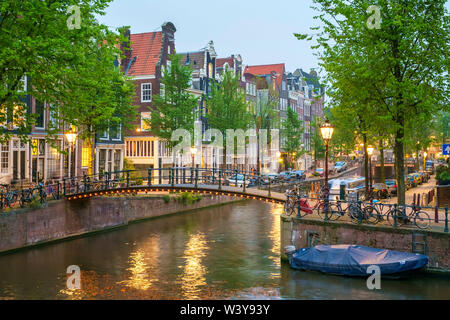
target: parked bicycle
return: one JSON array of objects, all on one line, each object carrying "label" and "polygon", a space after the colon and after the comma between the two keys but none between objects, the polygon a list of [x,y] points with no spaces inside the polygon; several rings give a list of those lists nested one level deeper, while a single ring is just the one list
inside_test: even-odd
[{"label": "parked bicycle", "polygon": [[395,208],[390,207],[388,212],[386,214],[388,223],[394,226],[396,217],[397,223],[400,226],[412,223],[416,226],[421,229],[427,229],[430,224],[430,218],[427,212],[423,211],[422,212],[418,206],[412,206],[411,211],[407,214],[407,207],[403,206],[399,206],[395,212]]}]

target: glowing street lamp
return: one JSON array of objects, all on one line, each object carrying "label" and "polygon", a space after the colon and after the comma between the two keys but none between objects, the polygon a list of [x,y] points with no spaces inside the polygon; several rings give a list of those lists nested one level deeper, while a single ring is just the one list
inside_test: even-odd
[{"label": "glowing street lamp", "polygon": [[195,146],[191,146],[190,149],[190,150],[192,157],[192,167],[194,167],[194,158],[197,152],[197,148]]},{"label": "glowing street lamp", "polygon": [[326,120],[322,125],[320,128],[322,137],[325,143],[326,150],[325,155],[325,181],[324,196],[326,200],[327,202],[328,200],[329,193],[328,186],[328,148],[329,142],[331,139],[334,131],[334,127],[330,124],[328,120]]},{"label": "glowing street lamp", "polygon": [[69,170],[68,171],[69,177],[71,177],[72,161],[72,148],[75,144],[77,138],[77,134],[74,128],[72,126],[70,130],[71,131],[66,132],[65,135],[66,138],[69,143],[69,147],[70,149],[68,161]]}]

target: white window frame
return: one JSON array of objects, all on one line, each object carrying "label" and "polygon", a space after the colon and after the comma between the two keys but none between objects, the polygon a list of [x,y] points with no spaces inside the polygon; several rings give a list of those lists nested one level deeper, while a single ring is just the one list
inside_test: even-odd
[{"label": "white window frame", "polygon": [[[143,103],[147,102],[151,102],[152,100],[152,83],[142,83],[141,86],[141,102]],[[144,100],[144,88],[145,85],[149,85],[150,87],[146,89],[145,89],[146,91],[150,90],[150,99],[148,100]]]},{"label": "white window frame", "polygon": [[[116,138],[111,137],[111,140],[114,141],[121,141],[122,139],[122,125],[120,122],[119,125],[118,130],[119,134],[119,138],[116,137]],[[109,129],[108,131],[108,136],[109,134]]]},{"label": "white window frame", "polygon": [[101,140],[109,140],[109,129],[106,130],[102,132],[104,133],[102,133],[103,135],[98,138]]}]

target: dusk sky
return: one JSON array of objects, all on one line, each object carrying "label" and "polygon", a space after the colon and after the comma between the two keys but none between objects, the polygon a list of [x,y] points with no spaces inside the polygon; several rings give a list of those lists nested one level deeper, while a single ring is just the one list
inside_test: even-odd
[{"label": "dusk sky", "polygon": [[307,71],[311,68],[317,68],[317,60],[310,47],[311,43],[297,40],[294,36],[293,32],[304,33],[309,32],[309,27],[314,24],[313,18],[314,12],[310,7],[312,0],[292,0],[272,1],[262,0],[256,1],[230,0],[226,1],[198,0],[189,1],[171,0],[160,1],[152,0],[114,0],[104,16],[99,21],[111,27],[130,25],[132,33],[150,32],[160,30],[161,25],[167,21],[173,22],[177,29],[175,36],[177,52],[194,51],[205,47],[210,40],[214,41],[216,51],[219,57],[225,57],[234,54],[241,54],[245,65],[285,63],[288,71],[292,71],[300,67]]},{"label": "dusk sky", "polygon": [[[268,0],[230,0],[226,1],[200,0],[185,1],[177,0],[114,0],[104,15],[99,21],[113,28],[125,25],[131,26],[131,33],[150,32],[160,30],[161,25],[167,21],[173,22],[177,29],[175,36],[177,52],[195,51],[205,47],[210,40],[214,41],[216,51],[219,57],[225,57],[234,54],[241,54],[245,65],[285,63],[287,71],[293,71],[297,68],[301,68],[307,71],[318,66],[318,61],[311,48],[311,42],[297,40],[292,33],[308,33],[310,27],[318,24],[312,17],[318,13],[310,8],[313,0],[282,0],[278,1]],[[450,0],[446,6],[450,10]]]}]

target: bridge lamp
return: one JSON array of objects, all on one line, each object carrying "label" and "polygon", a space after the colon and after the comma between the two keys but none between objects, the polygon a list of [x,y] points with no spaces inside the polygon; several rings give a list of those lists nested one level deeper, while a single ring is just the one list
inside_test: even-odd
[{"label": "bridge lamp", "polygon": [[322,137],[325,143],[326,150],[325,155],[325,181],[324,196],[327,200],[328,198],[328,192],[329,194],[328,185],[328,149],[329,141],[331,140],[334,130],[334,126],[329,123],[328,118],[322,125],[320,128]]},{"label": "bridge lamp", "polygon": [[65,135],[66,138],[69,143],[69,147],[70,149],[68,163],[69,167],[68,173],[69,171],[69,177],[71,177],[72,168],[72,158],[71,160],[72,154],[72,148],[75,144],[77,138],[77,134],[72,125],[70,131],[66,132]]},{"label": "bridge lamp", "polygon": [[195,146],[191,146],[190,149],[190,150],[192,157],[192,169],[194,166],[194,158],[197,152],[197,148]]},{"label": "bridge lamp", "polygon": [[372,189],[372,165],[371,161],[374,150],[374,148],[372,147],[367,147],[367,151],[369,156],[369,189]]}]

